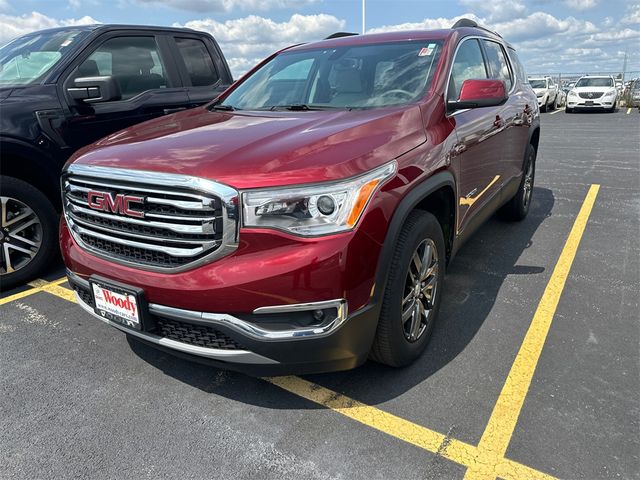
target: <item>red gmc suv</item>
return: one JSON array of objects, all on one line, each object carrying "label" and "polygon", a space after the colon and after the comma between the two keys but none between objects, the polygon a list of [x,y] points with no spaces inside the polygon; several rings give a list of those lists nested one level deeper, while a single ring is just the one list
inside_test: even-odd
[{"label": "red gmc suv", "polygon": [[441,301],[445,268],[461,245],[484,220],[499,210],[503,217],[519,221],[527,215],[531,200],[539,132],[538,103],[513,48],[498,35],[464,19],[448,30],[399,32],[336,38],[287,48],[269,57],[207,106],[159,118],[116,133],[76,153],[63,170],[62,181],[64,212],[59,237],[70,280],[82,307],[100,320],[160,349],[225,368],[260,374],[316,372],[354,368],[369,358],[390,365],[403,367],[419,357],[430,339]]}]

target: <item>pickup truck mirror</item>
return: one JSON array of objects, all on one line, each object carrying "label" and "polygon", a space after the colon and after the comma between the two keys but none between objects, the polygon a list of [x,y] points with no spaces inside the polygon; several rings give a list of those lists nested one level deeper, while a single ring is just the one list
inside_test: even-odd
[{"label": "pickup truck mirror", "polygon": [[74,80],[74,86],[67,88],[68,94],[77,101],[89,103],[103,102],[121,99],[121,92],[118,84],[113,76],[95,76],[93,77],[81,77]]},{"label": "pickup truck mirror", "polygon": [[449,110],[468,109],[485,107],[502,105],[508,98],[504,81],[500,80],[480,79],[470,79],[463,82],[458,100],[447,101]]}]

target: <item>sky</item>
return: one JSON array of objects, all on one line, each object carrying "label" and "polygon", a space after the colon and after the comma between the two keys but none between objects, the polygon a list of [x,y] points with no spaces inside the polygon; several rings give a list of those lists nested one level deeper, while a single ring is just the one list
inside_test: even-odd
[{"label": "sky", "polygon": [[[498,32],[515,47],[529,74],[620,72],[627,52],[627,70],[640,76],[640,0],[366,0],[366,32],[406,29],[449,28],[459,17],[469,17]],[[0,44],[20,35],[37,30],[65,25],[101,23],[119,23],[182,26],[208,31],[216,38],[226,56],[235,78],[274,51],[292,44],[317,40],[337,31],[362,32],[362,0],[0,0]]]}]

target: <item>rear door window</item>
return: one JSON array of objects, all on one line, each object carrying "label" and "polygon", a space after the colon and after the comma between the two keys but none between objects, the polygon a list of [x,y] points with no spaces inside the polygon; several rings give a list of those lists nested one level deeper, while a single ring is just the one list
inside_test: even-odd
[{"label": "rear door window", "polygon": [[197,39],[187,38],[175,38],[176,43],[186,67],[192,86],[211,86],[218,82],[220,78],[207,48],[203,41]]}]

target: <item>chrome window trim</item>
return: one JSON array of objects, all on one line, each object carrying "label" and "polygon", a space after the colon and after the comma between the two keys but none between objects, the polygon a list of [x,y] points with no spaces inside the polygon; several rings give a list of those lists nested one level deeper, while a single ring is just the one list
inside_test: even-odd
[{"label": "chrome window trim", "polygon": [[[76,164],[72,163],[63,169],[61,180],[62,201],[65,219],[69,225],[69,230],[74,240],[85,250],[98,257],[118,264],[136,268],[141,270],[168,273],[177,273],[193,269],[233,253],[238,247],[240,204],[240,196],[238,191],[227,185],[212,180],[187,175],[141,170],[134,170],[110,167]],[[137,263],[110,256],[85,244],[81,239],[77,231],[72,228],[73,221],[67,213],[64,184],[65,178],[70,175],[94,178],[98,181],[104,179],[105,184],[121,181],[142,184],[141,188],[150,185],[173,189],[180,189],[187,190],[184,195],[189,196],[189,189],[195,196],[199,192],[216,196],[221,200],[223,223],[222,243],[217,249],[201,258],[177,267],[164,267]],[[117,217],[116,220],[129,220],[125,217]],[[153,227],[153,222],[147,223]]]},{"label": "chrome window trim", "polygon": [[[448,72],[444,95],[445,111],[445,116],[449,118],[459,114],[471,110],[469,109],[463,109],[457,110],[451,113],[448,113],[448,92],[454,63],[461,45],[468,40],[476,39],[477,40],[485,40],[497,43],[503,47],[503,50],[506,50],[505,45],[499,41],[483,36],[476,35],[472,36],[466,36],[461,39],[456,46]],[[511,64],[511,60],[507,53],[505,53],[505,57],[512,76],[513,78],[513,70]],[[513,80],[511,89],[507,93],[508,96],[515,92],[516,82]],[[482,45],[479,44],[485,65],[486,70],[488,67]]]}]

